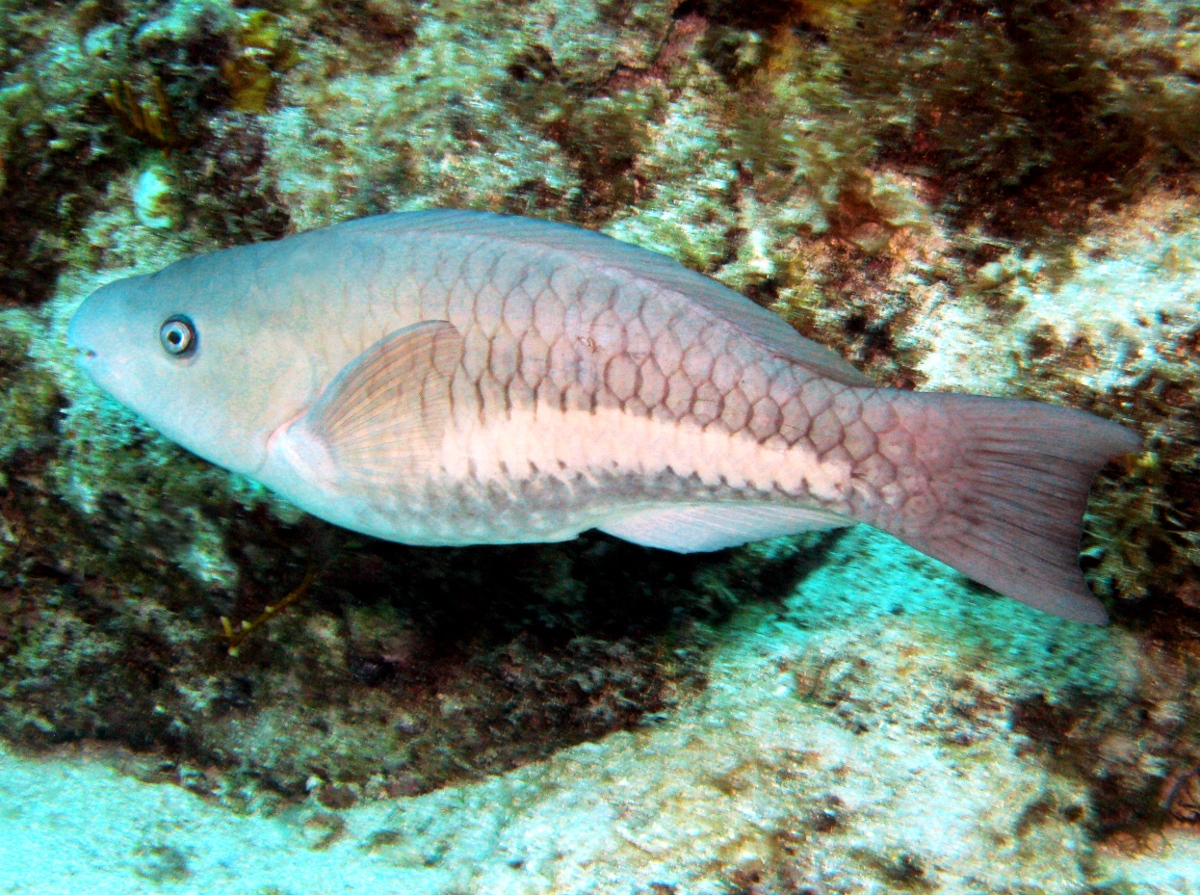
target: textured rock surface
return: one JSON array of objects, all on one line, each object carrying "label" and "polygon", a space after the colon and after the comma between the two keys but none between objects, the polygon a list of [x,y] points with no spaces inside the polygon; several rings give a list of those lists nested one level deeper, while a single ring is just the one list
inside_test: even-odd
[{"label": "textured rock surface", "polygon": [[[301,818],[296,862],[347,823],[338,855],[379,853],[378,864],[443,868],[405,878],[430,890],[584,891],[588,877],[617,891],[1012,891],[978,852],[1002,854],[1029,891],[1194,891],[1198,883],[1170,881],[1195,851],[1200,724],[1194,693],[1200,659],[1200,231],[1199,227],[1200,6],[1192,2],[853,0],[793,3],[672,2],[518,3],[278,0],[258,9],[217,0],[93,0],[48,6],[0,0],[0,603],[0,737],[28,751],[75,743],[138,776]],[[682,559],[596,539],[548,547],[428,552],[369,542],[303,518],[256,487],[186,456],[84,383],[62,346],[66,319],[92,287],[188,254],[376,212],[439,206],[483,208],[574,221],[670,254],[752,296],[890,385],[1022,395],[1086,408],[1139,427],[1148,447],[1097,487],[1084,564],[1118,623],[1083,634],[973,591],[913,555],[859,532],[811,545]],[[253,619],[315,568],[313,590],[227,655],[219,618]],[[930,803],[973,849],[923,836],[914,810]],[[548,832],[601,816],[603,833],[551,855]],[[138,865],[170,875],[178,862],[151,840]],[[673,864],[660,853],[666,835],[701,838]],[[134,188],[146,170],[156,171],[156,216]]]},{"label": "textured rock surface", "polygon": [[[1063,728],[1029,729],[1022,711],[1045,696],[1047,681],[1070,693],[1098,735],[1093,750],[1153,765],[1133,744],[1137,722],[1125,709],[1155,673],[1135,636],[1118,628],[1081,630],[973,589],[914,552],[897,550],[883,537],[860,529],[837,539],[826,563],[777,606],[737,613],[711,654],[709,687],[668,719],[558,752],[554,757],[481,782],[408,798],[378,800],[348,808],[335,803],[327,783],[314,779],[311,798],[268,817],[234,817],[175,790],[123,781],[78,753],[39,770],[0,755],[0,781],[23,796],[23,808],[0,821],[1,841],[23,849],[41,873],[0,863],[0,883],[48,891],[61,879],[103,891],[150,892],[169,880],[173,891],[314,893],[380,891],[423,893],[758,893],[934,891],[952,893],[1200,892],[1200,841],[1186,825],[1170,824],[1146,840],[1096,837],[1106,820],[1092,789],[1070,766],[1049,759],[1062,743]],[[114,820],[96,859],[95,827],[60,830],[66,791]]]}]

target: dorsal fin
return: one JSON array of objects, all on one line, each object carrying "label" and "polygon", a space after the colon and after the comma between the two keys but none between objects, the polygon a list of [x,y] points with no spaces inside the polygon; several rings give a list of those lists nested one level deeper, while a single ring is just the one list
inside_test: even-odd
[{"label": "dorsal fin", "polygon": [[444,321],[427,321],[404,328],[381,339],[343,369],[300,422],[303,435],[323,446],[339,472],[360,483],[382,484],[426,470],[435,461],[450,414],[450,380],[462,353],[462,337],[454,326]]},{"label": "dorsal fin", "polygon": [[381,215],[348,222],[339,226],[384,234],[420,231],[425,234],[446,233],[458,238],[477,236],[490,240],[500,240],[553,252],[570,253],[576,259],[585,258],[598,268],[654,284],[660,290],[680,296],[721,319],[767,350],[821,375],[852,386],[873,386],[874,382],[833,351],[801,336],[779,316],[710,278],[687,268],[671,257],[626,243],[595,231],[537,219],[474,211],[432,210]]}]

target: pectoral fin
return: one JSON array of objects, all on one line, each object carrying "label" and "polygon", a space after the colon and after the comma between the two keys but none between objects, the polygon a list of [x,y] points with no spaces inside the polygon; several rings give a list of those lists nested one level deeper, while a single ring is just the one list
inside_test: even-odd
[{"label": "pectoral fin", "polygon": [[444,321],[426,321],[403,329],[382,338],[340,372],[300,423],[304,437],[322,445],[337,476],[369,485],[381,485],[428,470],[435,462],[450,415],[450,380],[462,354],[463,339],[455,327]]}]

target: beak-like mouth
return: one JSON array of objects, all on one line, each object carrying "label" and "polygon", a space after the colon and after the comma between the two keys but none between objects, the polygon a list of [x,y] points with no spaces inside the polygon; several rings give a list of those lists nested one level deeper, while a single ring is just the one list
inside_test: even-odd
[{"label": "beak-like mouth", "polygon": [[95,315],[95,302],[88,298],[76,311],[68,325],[66,336],[67,348],[82,362],[91,361],[97,357],[97,351],[93,348],[95,332],[91,332],[92,338],[88,339],[88,332],[91,328],[87,318]]},{"label": "beak-like mouth", "polygon": [[96,351],[87,345],[81,337],[80,329],[75,318],[72,318],[67,330],[66,339],[67,348],[80,359],[89,359],[96,356]]},{"label": "beak-like mouth", "polygon": [[133,369],[137,364],[127,331],[128,310],[123,281],[116,281],[98,289],[86,298],[75,311],[66,328],[66,345],[80,370],[101,389],[119,401],[136,389],[136,378]]}]

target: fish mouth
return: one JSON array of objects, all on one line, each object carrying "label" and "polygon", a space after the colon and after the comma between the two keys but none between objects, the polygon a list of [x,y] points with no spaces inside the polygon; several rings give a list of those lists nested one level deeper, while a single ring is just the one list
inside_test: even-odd
[{"label": "fish mouth", "polygon": [[103,388],[107,388],[112,372],[112,355],[110,350],[107,359],[100,349],[104,334],[94,324],[86,301],[72,318],[68,326],[66,336],[66,344],[68,351],[80,368],[94,381]]},{"label": "fish mouth", "polygon": [[74,313],[69,321],[66,334],[66,343],[69,350],[82,362],[96,361],[99,357],[97,346],[97,336],[102,333],[103,327],[98,326],[99,311],[94,293],[84,300]]},{"label": "fish mouth", "polygon": [[69,350],[85,359],[96,357],[96,351],[83,343],[81,329],[79,322],[79,310],[77,310],[69,322],[66,335],[66,343]]}]

